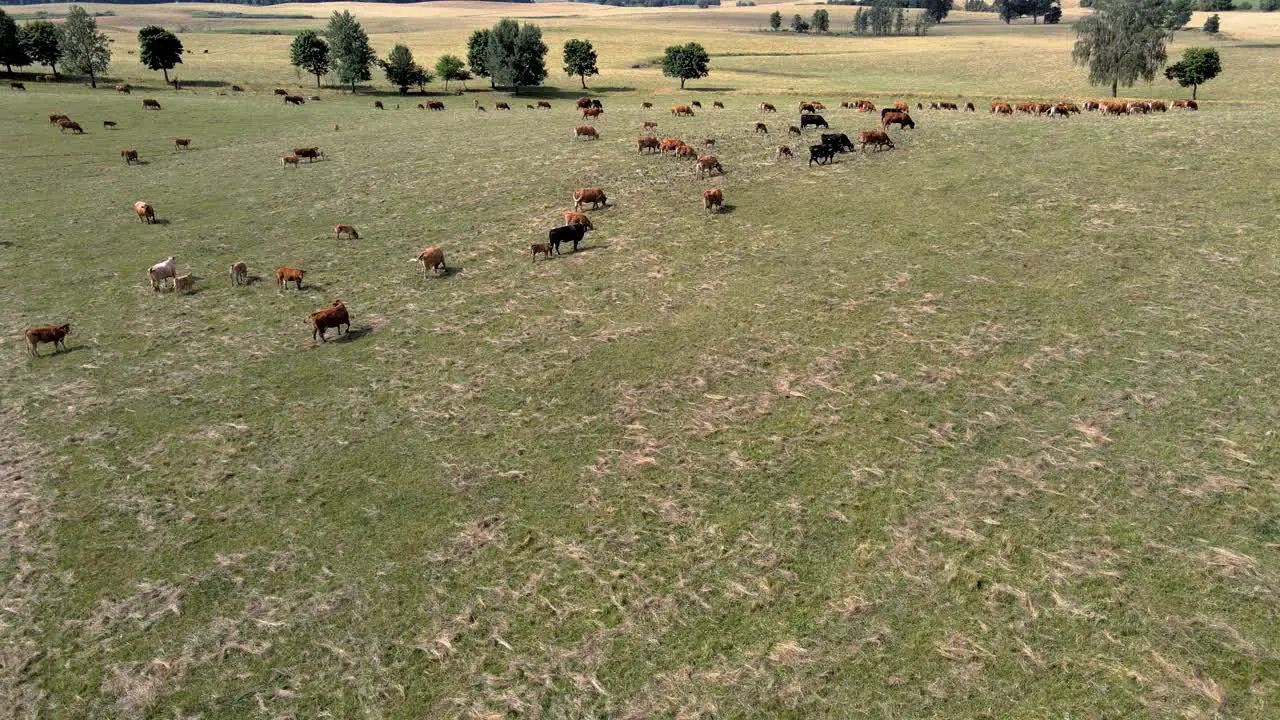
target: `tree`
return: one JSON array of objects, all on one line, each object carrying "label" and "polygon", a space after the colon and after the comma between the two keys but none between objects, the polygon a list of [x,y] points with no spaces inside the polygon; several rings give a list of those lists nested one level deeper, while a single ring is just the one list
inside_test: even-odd
[{"label": "tree", "polygon": [[1110,84],[1112,96],[1116,97],[1119,84],[1131,87],[1139,78],[1151,82],[1167,60],[1167,46],[1172,34],[1165,28],[1166,0],[1097,0],[1095,12],[1076,24],[1077,38],[1072,52],[1074,62],[1079,65],[1088,65],[1090,84]]},{"label": "tree", "polygon": [[61,38],[61,31],[58,26],[48,21],[38,20],[27,23],[20,29],[20,38],[30,60],[38,64],[47,65],[56,78],[58,77],[57,63],[62,59]]},{"label": "tree", "polygon": [[446,54],[440,57],[435,64],[435,70],[437,75],[445,81],[445,87],[447,91],[449,81],[454,80],[464,81],[471,78],[471,73],[467,71],[466,66],[463,60],[453,55]]},{"label": "tree", "polygon": [[1220,16],[1215,13],[1215,14],[1206,19],[1206,20],[1202,27],[1202,30],[1207,33],[1216,34],[1220,31]]},{"label": "tree", "polygon": [[0,8],[0,63],[5,66],[7,72],[12,73],[12,66],[16,65],[20,67],[30,64],[30,58],[27,51],[27,46],[14,19]]},{"label": "tree", "polygon": [[830,24],[829,14],[827,10],[823,9],[818,9],[813,14],[811,24],[813,28],[819,32],[824,33],[828,32]]},{"label": "tree", "polygon": [[585,77],[598,74],[597,57],[595,50],[589,40],[582,40],[572,39],[565,42],[563,51],[564,71],[569,76],[579,76],[582,88],[586,90]]},{"label": "tree", "polygon": [[686,80],[707,77],[709,73],[709,65],[710,59],[704,47],[694,41],[684,45],[667,46],[662,62],[662,67],[664,76],[680,78],[680,89],[684,89]]},{"label": "tree", "polygon": [[1209,47],[1192,47],[1186,49],[1180,61],[1166,68],[1165,73],[1166,78],[1177,81],[1181,87],[1191,86],[1193,90],[1192,99],[1196,99],[1198,86],[1218,76],[1222,69],[1220,57],[1216,49]]},{"label": "tree", "polygon": [[904,8],[898,7],[894,17],[893,30],[893,34],[900,36],[904,34],[906,22],[906,13]]},{"label": "tree", "polygon": [[401,44],[395,44],[386,59],[380,63],[389,82],[398,89],[401,95],[406,94],[409,86],[414,85],[421,87],[432,80],[431,76],[421,65],[417,64],[410,49]]},{"label": "tree", "polygon": [[775,10],[770,16],[770,29],[777,32],[780,28],[782,23],[782,16],[780,11]]},{"label": "tree", "polygon": [[1168,13],[1166,23],[1166,27],[1170,30],[1174,31],[1182,29],[1191,20],[1193,8],[1192,0],[1171,0],[1168,7]]},{"label": "tree", "polygon": [[801,15],[795,14],[791,22],[791,31],[798,33],[806,33],[809,31],[810,27],[809,23],[803,19]]},{"label": "tree", "polygon": [[141,63],[150,69],[163,71],[166,84],[169,84],[168,70],[172,69],[178,64],[182,64],[183,46],[180,40],[172,33],[160,27],[152,25],[144,27],[139,31],[138,36]]},{"label": "tree", "polygon": [[924,0],[923,5],[924,11],[934,23],[941,23],[953,7],[953,0]]},{"label": "tree", "polygon": [[863,13],[863,7],[858,7],[855,12],[853,23],[853,28],[855,33],[861,35],[866,33],[868,28],[868,15]]},{"label": "tree", "polygon": [[1060,22],[1062,15],[1061,7],[1055,4],[1050,7],[1044,16],[1044,24],[1057,24]]},{"label": "tree", "polygon": [[90,79],[91,87],[96,88],[96,77],[109,67],[111,54],[109,46],[109,40],[105,34],[98,31],[96,19],[89,15],[81,6],[71,6],[62,27],[61,42],[64,68],[71,72],[88,75]]},{"label": "tree", "polygon": [[1033,16],[1033,24],[1037,23],[1039,17],[1047,15],[1052,6],[1052,0],[1022,0],[1022,14]]},{"label": "tree", "polygon": [[547,49],[538,26],[528,23],[521,25],[513,19],[503,18],[488,33],[488,46],[485,64],[495,86],[511,86],[517,94],[522,86],[537,86],[546,79],[545,57]]},{"label": "tree", "polygon": [[1010,24],[1012,20],[1022,16],[1026,14],[1025,10],[1027,0],[998,0],[998,10],[1001,20],[1007,24]]},{"label": "tree", "polygon": [[321,87],[321,78],[330,71],[330,47],[314,30],[304,30],[295,37],[290,47],[290,61],[292,65],[316,77],[317,88]]},{"label": "tree", "polygon": [[339,12],[333,11],[326,29],[326,34],[330,47],[331,63],[340,83],[351,87],[351,92],[355,92],[357,82],[371,80],[371,68],[379,61],[369,43],[367,33],[353,15],[348,11]]},{"label": "tree", "polygon": [[495,87],[488,61],[488,50],[491,32],[489,29],[474,31],[468,40],[467,61],[472,73],[477,76],[490,78],[491,87]]}]

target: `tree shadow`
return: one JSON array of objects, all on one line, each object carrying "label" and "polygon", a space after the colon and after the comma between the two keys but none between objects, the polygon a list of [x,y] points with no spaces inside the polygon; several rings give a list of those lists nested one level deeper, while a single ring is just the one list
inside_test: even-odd
[{"label": "tree shadow", "polygon": [[682,92],[699,93],[724,93],[736,91],[739,88],[729,87],[687,87],[682,90]]},{"label": "tree shadow", "polygon": [[[229,87],[232,84],[223,80],[182,80],[178,83],[181,88],[194,87],[221,88]],[[166,87],[173,87],[171,86],[163,86]]]},{"label": "tree shadow", "polygon": [[628,86],[599,86],[586,89],[534,88],[524,88],[518,95],[506,90],[495,91],[508,94],[514,98],[528,98],[536,100],[576,100],[583,97],[592,97],[608,101],[607,94],[633,92],[636,88]]}]

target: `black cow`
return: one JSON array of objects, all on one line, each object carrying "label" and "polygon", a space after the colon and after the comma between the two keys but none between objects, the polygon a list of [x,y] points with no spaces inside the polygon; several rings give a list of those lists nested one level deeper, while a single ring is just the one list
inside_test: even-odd
[{"label": "black cow", "polygon": [[560,253],[560,244],[563,242],[572,242],[574,252],[578,251],[578,245],[583,239],[587,230],[586,225],[575,223],[570,225],[557,227],[550,230],[549,235],[549,241],[558,256]]},{"label": "black cow", "polygon": [[801,123],[801,130],[809,126],[820,127],[825,129],[829,129],[829,125],[821,115],[813,114],[802,115],[800,119]]},{"label": "black cow", "polygon": [[603,108],[602,102],[598,99],[592,99],[590,102],[591,107],[602,110]]},{"label": "black cow", "polygon": [[837,134],[834,133],[830,134],[822,134],[822,144],[834,148],[837,152],[854,151],[854,146],[850,139],[846,134],[841,133]]},{"label": "black cow", "polygon": [[816,161],[820,164],[828,164],[832,162],[838,151],[835,147],[824,144],[812,145],[809,147],[810,152],[809,164],[810,166]]}]

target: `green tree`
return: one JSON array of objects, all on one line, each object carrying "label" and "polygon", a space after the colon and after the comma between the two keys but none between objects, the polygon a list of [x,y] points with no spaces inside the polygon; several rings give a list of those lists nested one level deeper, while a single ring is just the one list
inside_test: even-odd
[{"label": "green tree", "polygon": [[541,37],[539,26],[528,23],[521,25],[513,19],[503,18],[489,31],[486,64],[494,85],[512,87],[517,95],[521,87],[540,85],[546,79],[545,57],[547,48]]},{"label": "green tree", "polygon": [[326,34],[330,47],[331,64],[341,84],[350,86],[354,94],[357,82],[371,80],[371,68],[379,61],[370,45],[366,31],[349,11],[338,12],[334,11],[327,25]]},{"label": "green tree", "polygon": [[183,46],[180,40],[172,33],[163,28],[153,25],[144,27],[139,31],[138,36],[141,63],[152,70],[160,70],[164,73],[165,83],[169,84],[168,70],[172,69],[178,64],[182,64]]},{"label": "green tree", "polygon": [[447,54],[440,57],[435,64],[435,69],[436,73],[441,79],[445,81],[445,87],[447,91],[449,81],[453,80],[464,81],[471,78],[471,73],[467,70],[466,65],[462,59],[456,56]]},{"label": "green tree", "polygon": [[388,81],[399,90],[401,95],[406,94],[409,86],[414,85],[421,87],[432,79],[430,74],[420,65],[416,62],[410,49],[401,44],[395,44],[386,59],[380,62]]},{"label": "green tree", "polygon": [[1192,99],[1196,99],[1198,86],[1218,76],[1222,69],[1220,57],[1216,49],[1209,47],[1192,47],[1186,49],[1180,61],[1166,68],[1165,73],[1166,78],[1177,81],[1181,87],[1191,86],[1193,90]]},{"label": "green tree", "polygon": [[1215,14],[1206,19],[1206,20],[1202,27],[1203,31],[1210,34],[1217,34],[1220,30],[1220,16],[1215,13]]},{"label": "green tree", "polygon": [[782,24],[782,16],[780,11],[775,10],[770,16],[770,28],[774,31],[778,31]]},{"label": "green tree", "polygon": [[1024,15],[1028,14],[1027,7],[1029,0],[998,0],[997,5],[998,12],[1001,20],[1007,24],[1011,24],[1012,20],[1016,19]]},{"label": "green tree", "polygon": [[314,30],[304,30],[295,37],[290,46],[290,61],[292,65],[316,77],[317,88],[321,87],[321,78],[330,71],[330,47]]},{"label": "green tree", "polygon": [[1168,7],[1168,13],[1166,23],[1167,28],[1174,31],[1182,29],[1191,20],[1193,9],[1193,4],[1192,0],[1171,0]]},{"label": "green tree", "polygon": [[895,13],[893,27],[893,34],[899,36],[904,34],[906,22],[906,13],[904,8],[898,7]]},{"label": "green tree", "polygon": [[867,14],[867,21],[871,35],[876,36],[886,36],[891,35],[896,6],[895,0],[875,0]]},{"label": "green tree", "polygon": [[1060,6],[1056,5],[1051,5],[1044,15],[1044,24],[1057,24],[1061,21],[1062,13]]},{"label": "green tree", "polygon": [[58,75],[57,63],[62,59],[61,38],[61,31],[58,26],[48,21],[38,20],[27,23],[20,29],[20,38],[31,61],[43,65],[47,65],[57,79]]},{"label": "green tree", "polygon": [[1052,5],[1052,0],[1022,0],[1022,11],[1024,15],[1029,15],[1033,17],[1033,24],[1037,24],[1039,17],[1047,15]]},{"label": "green tree", "polygon": [[491,29],[475,30],[468,39],[467,62],[472,72],[475,76],[490,78],[491,87],[495,87],[488,59],[488,52]]},{"label": "green tree", "polygon": [[814,12],[812,17],[811,24],[814,29],[819,32],[824,33],[828,32],[830,25],[830,20],[828,11],[824,9],[819,9]]},{"label": "green tree", "polygon": [[862,7],[858,7],[855,12],[853,23],[853,29],[855,33],[861,35],[866,34],[868,27],[868,22],[869,16],[864,12]]},{"label": "green tree", "polygon": [[27,51],[27,46],[14,19],[0,8],[0,64],[4,65],[7,72],[12,73],[12,66],[16,65],[20,67],[30,64],[31,61]]},{"label": "green tree", "polygon": [[1077,38],[1073,50],[1073,59],[1076,64],[1088,66],[1090,84],[1110,84],[1112,97],[1116,97],[1120,83],[1130,88],[1139,78],[1150,82],[1167,61],[1167,46],[1172,34],[1165,26],[1167,10],[1165,0],[1097,0],[1095,12],[1076,24]]},{"label": "green tree", "polygon": [[795,14],[791,22],[791,30],[796,33],[806,33],[809,31],[810,27],[809,23],[803,19],[801,15]]},{"label": "green tree", "polygon": [[577,75],[580,79],[582,88],[586,90],[585,77],[598,74],[597,57],[595,50],[589,40],[571,39],[565,42],[563,51],[564,71],[570,77]]},{"label": "green tree", "polygon": [[109,46],[109,40],[105,34],[98,31],[96,19],[79,6],[71,6],[62,27],[61,44],[64,68],[71,72],[88,75],[90,79],[91,87],[96,88],[96,77],[105,71],[109,65],[111,54]]},{"label": "green tree", "polygon": [[924,11],[934,23],[941,23],[953,8],[953,0],[924,0],[923,5]]},{"label": "green tree", "polygon": [[707,77],[709,73],[709,66],[710,58],[704,47],[694,41],[684,45],[667,46],[662,62],[663,75],[670,77],[680,78],[680,88],[684,90],[686,80]]}]

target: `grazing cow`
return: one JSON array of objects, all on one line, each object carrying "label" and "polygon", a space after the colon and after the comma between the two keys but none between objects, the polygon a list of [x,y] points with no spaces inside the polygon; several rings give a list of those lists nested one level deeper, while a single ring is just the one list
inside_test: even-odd
[{"label": "grazing cow", "polygon": [[421,103],[418,103],[416,107],[418,109],[425,110],[426,108],[425,104]]},{"label": "grazing cow", "polygon": [[131,88],[127,85],[116,85],[115,89],[117,93],[126,94],[131,94]]},{"label": "grazing cow", "polygon": [[333,228],[337,239],[341,239],[344,234],[349,236],[350,239],[360,239],[360,235],[354,226],[343,224],[338,224]]},{"label": "grazing cow", "polygon": [[291,154],[282,157],[282,167],[286,167],[291,165],[296,168],[300,166],[300,161],[302,158],[296,154]]},{"label": "grazing cow", "polygon": [[174,277],[174,292],[178,293],[190,291],[194,285],[193,277],[189,272],[188,274]]},{"label": "grazing cow", "polygon": [[81,126],[76,122],[69,120],[62,120],[58,122],[60,129],[60,133],[64,133],[69,130],[76,134],[83,134],[84,132]]},{"label": "grazing cow", "polygon": [[765,123],[758,122],[755,123],[754,134],[768,134],[768,129]]},{"label": "grazing cow", "polygon": [[510,105],[506,102],[498,102],[494,105],[496,110],[506,110],[511,111]]},{"label": "grazing cow", "polygon": [[572,224],[554,228],[549,231],[549,242],[558,256],[560,253],[560,244],[566,242],[571,242],[573,252],[577,252],[579,243],[584,239],[585,233],[589,230],[586,226],[579,224]]},{"label": "grazing cow", "polygon": [[294,148],[292,154],[302,158],[306,158],[309,162],[313,162],[317,159],[321,159],[325,158],[324,152],[317,147],[306,147],[302,148]]},{"label": "grazing cow", "polygon": [[895,146],[887,134],[882,130],[869,130],[859,132],[859,145],[864,154],[868,144],[876,147],[877,151],[884,149],[891,149]]},{"label": "grazing cow", "polygon": [[582,97],[576,101],[576,105],[578,109],[583,109],[587,108],[592,107],[592,102],[590,98],[586,97]]},{"label": "grazing cow", "polygon": [[574,211],[563,211],[564,225],[580,224],[584,225],[589,230],[594,230],[594,225],[586,215],[580,212]]},{"label": "grazing cow", "polygon": [[703,194],[704,202],[704,207],[707,211],[711,212],[723,210],[723,194],[721,189],[717,188],[704,190]]},{"label": "grazing cow", "polygon": [[1084,111],[1099,111],[1101,108],[1101,102],[1094,100],[1089,100],[1084,103]]},{"label": "grazing cow", "polygon": [[330,328],[336,328],[340,336],[343,331],[342,326],[345,325],[348,334],[350,330],[349,314],[346,307],[341,300],[335,300],[332,305],[310,314],[310,321],[313,327],[313,342],[317,336],[322,342],[326,342],[325,331]]},{"label": "grazing cow", "polygon": [[697,157],[697,174],[699,178],[711,175],[716,172],[722,175],[724,174],[724,170],[717,157],[713,155],[706,155]]},{"label": "grazing cow", "polygon": [[1154,100],[1149,103],[1151,111],[1156,112],[1167,112],[1168,108],[1164,101],[1158,100]]},{"label": "grazing cow", "polygon": [[653,107],[653,103],[648,101],[644,101],[643,103],[642,101],[642,109],[652,109]]},{"label": "grazing cow", "polygon": [[430,111],[441,111],[445,110],[445,106],[443,102],[439,101],[427,101],[427,109]]},{"label": "grazing cow", "polygon": [[814,103],[808,102],[801,102],[799,105],[801,115],[802,114],[811,113],[815,113],[818,111]]},{"label": "grazing cow", "polygon": [[289,282],[295,283],[296,289],[301,291],[303,279],[305,274],[304,270],[288,266],[283,266],[276,268],[275,274],[278,291],[282,291]]},{"label": "grazing cow", "polygon": [[906,112],[892,112],[882,116],[882,126],[886,129],[891,125],[896,124],[903,128],[915,128],[915,123]]},{"label": "grazing cow", "polygon": [[586,138],[589,140],[599,140],[599,135],[593,126],[580,126],[575,127],[573,131],[573,139]]},{"label": "grazing cow", "polygon": [[908,112],[909,108],[908,104],[904,101],[900,100],[896,100],[894,104],[894,108],[899,111],[904,112]]},{"label": "grazing cow", "polygon": [[301,96],[286,95],[283,99],[283,104],[302,105],[306,103],[305,98]]},{"label": "grazing cow", "polygon": [[40,357],[38,347],[39,343],[55,344],[55,354],[66,349],[64,340],[71,330],[70,323],[58,326],[36,326],[27,328],[24,332],[28,345],[28,353],[36,357]]},{"label": "grazing cow", "polygon": [[725,108],[724,104],[720,101],[713,101],[713,108],[716,109],[725,109]]},{"label": "grazing cow", "polygon": [[139,162],[137,150],[131,149],[125,149],[120,151],[121,157],[126,160],[126,165],[129,165],[135,162]]},{"label": "grazing cow", "polygon": [[[526,107],[528,109],[535,109],[534,105],[530,104],[527,104]],[[421,107],[421,106],[422,105],[418,106]]]},{"label": "grazing cow", "polygon": [[678,157],[698,158],[698,154],[696,150],[687,144],[681,143],[674,153]]},{"label": "grazing cow", "polygon": [[[940,109],[938,103],[934,102],[930,105],[930,109],[935,110]],[[923,104],[918,101],[917,106],[917,110],[923,110]]]},{"label": "grazing cow", "polygon": [[162,110],[161,106],[156,99],[147,98],[142,100],[142,106],[144,111],[149,109]]},{"label": "grazing cow", "polygon": [[825,105],[822,103],[816,101],[812,103],[814,107],[818,110],[825,110]]},{"label": "grazing cow", "polygon": [[872,112],[876,111],[876,106],[871,102],[867,100],[858,100],[855,104],[855,109],[860,112]]},{"label": "grazing cow", "polygon": [[821,143],[816,145],[811,145],[809,149],[810,153],[809,162],[810,167],[816,161],[820,164],[828,164],[834,161],[834,158],[837,153],[836,149]]},{"label": "grazing cow", "polygon": [[948,102],[939,103],[940,109],[944,110],[959,111],[959,107],[956,103]]},{"label": "grazing cow", "polygon": [[591,105],[593,108],[602,109],[603,111],[603,104],[601,100],[597,99],[591,99]]},{"label": "grazing cow", "polygon": [[243,92],[243,88],[241,86],[233,84],[230,88],[233,92]]},{"label": "grazing cow", "polygon": [[1014,109],[1016,113],[1033,113],[1038,108],[1038,103],[1026,102],[1015,104]]},{"label": "grazing cow", "polygon": [[691,102],[691,105],[699,109],[703,109],[702,108],[701,102],[696,100]]},{"label": "grazing cow", "polygon": [[687,105],[676,105],[671,108],[671,116],[682,117],[693,117],[694,115],[692,108]]},{"label": "grazing cow", "polygon": [[643,153],[647,150],[654,152],[660,152],[660,144],[657,138],[650,136],[642,136],[638,138],[638,152]]},{"label": "grazing cow", "polygon": [[799,127],[793,126],[789,126],[788,131],[788,135],[801,136],[802,133]]},{"label": "grazing cow", "polygon": [[103,122],[103,129],[113,128],[117,127],[117,123],[115,121],[105,120]]},{"label": "grazing cow", "polygon": [[778,160],[790,159],[794,159],[794,154],[790,147],[786,146],[778,146],[776,152],[776,156]]},{"label": "grazing cow", "polygon": [[839,152],[852,151],[855,149],[853,144],[847,135],[842,133],[822,134],[822,140],[823,144],[833,147]]},{"label": "grazing cow", "polygon": [[48,115],[50,124],[57,125],[60,121],[65,120],[70,120],[69,116],[62,114],[56,113],[52,113]]},{"label": "grazing cow", "polygon": [[287,90],[278,88],[273,90],[274,95],[281,96],[288,96],[289,92]]},{"label": "grazing cow", "polygon": [[593,118],[598,118],[603,113],[603,109],[590,107],[582,109],[582,119]]},{"label": "grazing cow", "polygon": [[655,121],[642,121],[642,129],[656,128],[659,124]]},{"label": "grazing cow", "polygon": [[133,208],[140,221],[146,224],[151,224],[156,222],[156,217],[154,208],[151,203],[144,201],[138,201],[133,204]]},{"label": "grazing cow", "polygon": [[383,103],[379,100],[374,100],[372,107],[380,110],[385,109]]},{"label": "grazing cow", "polygon": [[759,105],[759,110],[762,114],[765,113],[775,113],[777,112],[776,108],[773,104],[765,102],[761,102]]},{"label": "grazing cow", "polygon": [[431,246],[420,252],[416,259],[422,266],[424,281],[427,277],[427,273],[428,269],[436,271],[438,276],[442,272],[447,273],[448,269],[445,260],[444,254],[441,248],[437,246]]},{"label": "grazing cow", "polygon": [[546,101],[538,101],[535,106],[540,109],[551,109],[551,104]]},{"label": "grazing cow", "polygon": [[543,254],[545,259],[549,260],[551,257],[553,247],[551,243],[547,242],[548,243],[534,243],[530,245],[531,254],[532,258],[531,261],[536,263],[536,259],[539,254]]},{"label": "grazing cow", "polygon": [[805,115],[800,118],[801,126],[800,124],[801,129],[811,126],[829,129],[829,126],[827,122],[821,115],[812,114],[810,115]]},{"label": "grazing cow", "polygon": [[24,91],[26,90],[25,86],[22,82],[14,81],[9,81],[9,89],[17,91]]},{"label": "grazing cow", "polygon": [[660,151],[664,154],[678,150],[683,144],[679,139],[667,137],[661,140],[659,144]]},{"label": "grazing cow", "polygon": [[573,192],[574,209],[580,211],[585,203],[591,203],[593,210],[601,206],[608,207],[607,197],[603,190],[599,188],[578,188]]},{"label": "grazing cow", "polygon": [[247,284],[248,280],[248,271],[247,264],[242,261],[239,261],[230,265],[229,275],[233,285],[238,285]]},{"label": "grazing cow", "polygon": [[966,102],[964,106],[964,112],[976,112],[974,104],[971,102]]},{"label": "grazing cow", "polygon": [[191,139],[175,138],[174,142],[175,144],[175,149],[189,148],[191,143]]},{"label": "grazing cow", "polygon": [[155,264],[149,268],[147,272],[153,291],[158,291],[162,289],[163,283],[166,279],[172,279],[177,276],[176,269],[176,263],[174,257],[170,256],[163,261]]},{"label": "grazing cow", "polygon": [[990,114],[1012,114],[1013,110],[1009,104],[1005,102],[992,102],[990,105]]},{"label": "grazing cow", "polygon": [[703,142],[705,147],[714,148],[716,144],[715,138],[706,138]]},{"label": "grazing cow", "polygon": [[1184,100],[1180,99],[1173,101],[1172,106],[1175,108],[1181,108],[1189,110],[1198,110],[1198,103],[1194,100]]}]

